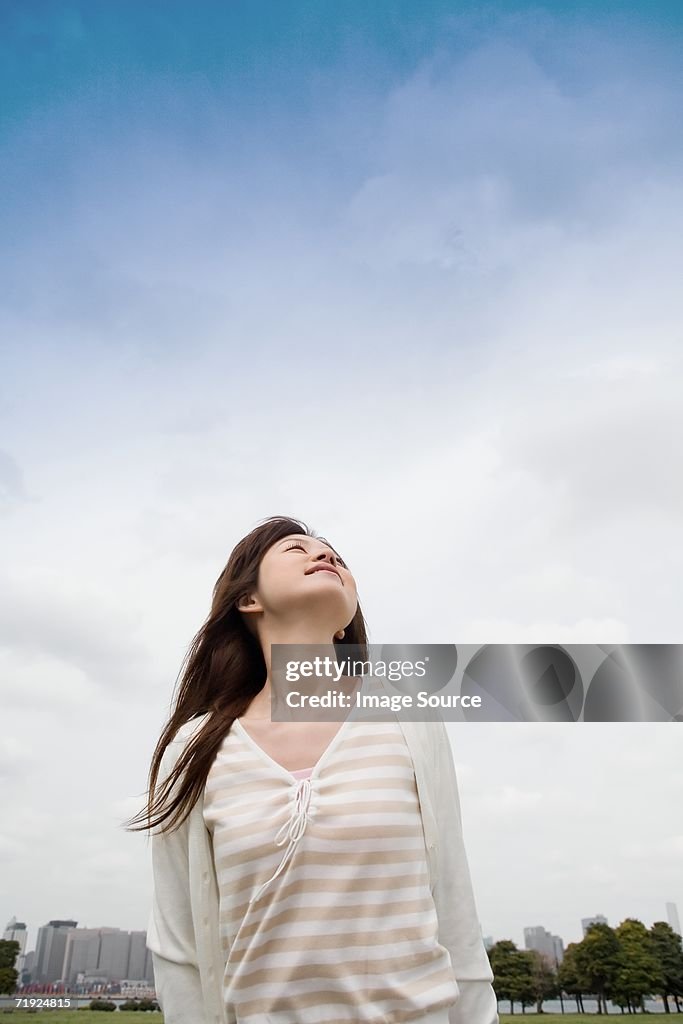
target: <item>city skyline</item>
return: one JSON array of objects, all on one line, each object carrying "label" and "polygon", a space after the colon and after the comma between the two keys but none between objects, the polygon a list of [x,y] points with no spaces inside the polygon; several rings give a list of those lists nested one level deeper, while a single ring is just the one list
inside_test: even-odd
[{"label": "city skyline", "polygon": [[[133,929],[120,929],[105,925],[84,925],[67,919],[62,921],[51,919],[36,927],[36,943],[32,951],[28,939],[30,932],[25,922],[20,922],[13,916],[5,927],[2,938],[20,940],[20,956],[35,953],[39,944],[41,930],[55,924],[64,926],[69,925],[82,934],[98,934],[102,932],[113,932],[131,935],[145,934],[141,931]],[[569,942],[561,936],[551,934],[543,924],[524,926],[522,944],[512,935],[495,936],[482,934],[487,948],[501,940],[512,940],[520,948],[533,949],[548,953],[545,942],[549,941],[559,962]],[[664,903],[666,916],[644,923],[649,929],[656,921],[665,920],[677,934],[681,935],[677,904],[671,900]],[[600,922],[614,928],[620,921],[612,923],[602,914],[597,913],[590,917],[581,918],[580,923],[583,938],[589,925],[594,922]],[[634,915],[626,914],[619,920],[624,920]]]},{"label": "city skyline", "polygon": [[[38,927],[34,949],[29,946],[27,924],[12,917],[4,928],[2,939],[19,941],[20,948],[15,966],[19,973],[20,984],[25,971],[30,972],[29,984],[51,984],[60,982],[68,987],[101,982],[122,982],[154,984],[153,964],[151,954],[144,941],[145,931],[112,928],[106,925],[86,926],[72,920],[51,919]],[[536,950],[548,957],[550,962],[561,963],[568,943],[560,936],[552,934],[542,925],[529,925],[524,928],[524,944],[520,944],[511,936],[483,936],[487,950],[498,941],[509,938],[521,949]],[[668,900],[665,905],[669,924],[681,935],[676,904]],[[602,914],[581,919],[582,938],[591,923],[598,922],[614,927]],[[644,922],[648,928],[655,922]]]}]

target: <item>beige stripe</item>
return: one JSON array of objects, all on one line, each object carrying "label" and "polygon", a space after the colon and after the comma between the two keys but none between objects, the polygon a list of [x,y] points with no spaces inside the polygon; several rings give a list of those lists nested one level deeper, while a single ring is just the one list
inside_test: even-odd
[{"label": "beige stripe", "polygon": [[[400,1003],[396,996],[396,990],[385,985],[373,988],[365,987],[353,991],[324,988],[306,993],[297,994],[297,997],[285,1001],[293,1011],[343,1002],[345,997],[352,998],[359,1009],[359,1016],[361,1020],[368,1014],[362,1010],[371,1002],[387,1001],[390,1005]],[[411,995],[417,996],[430,991],[440,984],[453,984],[453,973],[449,967],[431,973],[420,982],[412,983],[410,987]],[[279,1003],[284,1002],[282,994],[277,996],[256,998],[239,1002],[240,1016],[247,1017],[253,1014],[266,1014],[270,1011],[274,998]],[[395,1012],[395,1021],[411,1020],[398,1008]],[[343,978],[344,967],[338,967],[336,974]],[[282,979],[288,984],[293,980],[289,975]],[[409,1012],[414,1018],[414,1009]],[[271,978],[275,983],[278,978]]]},{"label": "beige stripe", "polygon": [[373,821],[372,823],[363,823],[355,822],[351,825],[333,827],[329,822],[320,827],[320,833],[316,835],[307,834],[310,840],[333,841],[337,840],[346,843],[351,843],[364,839],[374,839],[389,842],[394,838],[423,838],[424,834],[421,824],[411,827],[406,824],[393,824]]},{"label": "beige stripe", "polygon": [[[426,857],[423,833],[410,836],[400,835],[393,837],[391,849],[378,848],[375,837],[356,834],[344,843],[345,848],[340,850],[338,841],[320,836],[308,836],[306,845],[296,849],[288,873],[301,872],[296,870],[303,867],[336,868],[340,867],[357,868],[385,865],[399,872],[401,866],[405,865],[407,870],[421,866]],[[243,860],[243,854],[232,851],[216,855],[216,871],[219,883],[227,887],[231,893],[238,893],[241,885],[253,884],[262,872],[271,870],[281,855],[283,847],[275,847],[271,841],[249,850],[249,861]],[[258,855],[258,864],[252,862],[252,858]],[[374,873],[370,870],[368,877]]]},{"label": "beige stripe", "polygon": [[[443,952],[436,948],[398,956],[369,958],[359,957],[358,962],[362,967],[362,973],[358,977],[365,980],[367,974],[370,981],[375,977],[380,984],[383,976],[390,974],[401,976],[404,971],[411,991],[417,994],[441,981],[453,980],[452,968],[443,966]],[[284,984],[294,987],[296,983],[320,983],[325,984],[334,979],[348,980],[348,963],[336,960],[322,963],[312,962],[279,967],[272,963],[265,967],[253,969],[242,978],[241,969],[233,978],[233,993],[240,993],[240,1007],[249,1007],[250,998],[246,991],[261,985],[274,986]],[[313,984],[307,990],[301,988],[292,992],[292,996],[306,996],[315,988]],[[389,998],[394,990],[382,985],[382,989]],[[319,976],[321,967],[324,972],[324,977]],[[253,999],[260,998],[254,994]]]},{"label": "beige stripe", "polygon": [[[268,926],[264,927],[263,922],[246,923],[239,930],[240,937],[250,937],[258,933],[267,934],[269,929],[278,925],[304,921],[328,922],[349,920],[356,921],[360,918],[371,916],[372,910],[369,914],[367,906],[352,905],[341,907],[329,908],[325,908],[328,912],[320,917],[320,907],[292,906],[268,915]],[[433,913],[432,906],[426,897],[398,900],[392,903],[390,909],[378,902],[372,909],[383,922],[387,919],[388,910],[397,915],[422,914],[427,916]]]},{"label": "beige stripe", "polygon": [[[388,839],[399,836],[406,838],[423,835],[422,824],[409,826],[407,821],[416,815],[404,814],[408,824],[393,824],[353,822],[353,839]],[[264,834],[267,828],[272,843],[273,827],[283,824],[289,819],[292,813],[292,807],[279,808],[279,813],[260,830],[254,830],[257,823],[253,820],[241,825],[230,822],[229,835],[231,840],[251,839]],[[315,820],[314,815],[308,823],[305,835],[309,835],[309,829],[314,824],[316,829],[326,828],[321,838],[344,840],[347,844],[350,840],[349,836],[349,827],[340,826],[336,828],[330,824]],[[326,813],[331,813],[332,809],[326,806]],[[376,811],[382,807],[381,803],[376,805]],[[250,842],[249,849],[255,849]],[[266,812],[267,806],[261,809]]]},{"label": "beige stripe", "polygon": [[294,892],[288,897],[283,897],[266,908],[254,910],[248,925],[245,919],[233,918],[240,927],[240,935],[252,935],[289,922],[311,922],[324,926],[353,919],[377,920],[382,929],[389,927],[390,919],[395,918],[400,924],[405,913],[424,913],[426,917],[433,914],[433,907],[421,885],[393,889],[393,894],[372,891],[379,899],[352,900],[353,893],[339,893],[340,897],[344,897],[344,906],[312,898],[313,893]]},{"label": "beige stripe", "polygon": [[[286,882],[282,881],[278,888],[273,890],[268,905],[277,900],[287,899],[290,894],[304,896],[308,894],[327,895],[335,898],[364,893],[385,893],[389,896],[397,890],[414,888],[427,885],[427,872],[421,863],[416,863],[415,868],[387,877],[373,872],[357,871],[352,878],[345,874],[338,874],[331,872],[324,874],[308,874],[304,871],[288,871]],[[254,883],[237,881],[231,884],[222,884],[223,895],[232,897],[231,900],[250,897]]]},{"label": "beige stripe", "polygon": [[[400,779],[390,786],[378,785],[369,786],[359,792],[357,782],[350,785],[331,787],[324,793],[312,790],[310,807],[312,823],[317,816],[317,808],[322,805],[325,810],[337,815],[362,814],[402,815],[409,819],[415,810],[416,797],[413,792],[406,792],[406,779]],[[229,805],[224,806],[231,836],[235,834],[234,829],[242,827],[237,824],[241,817],[251,815],[252,819],[256,816],[256,810],[252,801],[247,805],[237,803],[235,813],[231,814]],[[258,807],[258,818],[263,807],[272,806],[281,812],[280,817],[285,818],[289,816],[294,806],[294,798],[283,798],[282,793],[267,797]],[[272,820],[271,826],[277,822]]]},{"label": "beige stripe", "polygon": [[[340,800],[328,798],[325,804],[325,810],[330,812],[332,816],[343,817],[369,815],[377,816],[381,814],[383,819],[392,816],[403,818],[408,822],[414,822],[415,801],[413,794],[408,794],[405,798],[396,799],[394,794],[382,796],[381,788],[376,789],[353,796],[353,803],[349,806],[348,795],[344,793],[344,800]],[[311,806],[313,810],[317,811],[318,803],[313,796]],[[326,822],[315,821],[314,825],[321,828]],[[312,820],[318,815],[314,814]]]},{"label": "beige stripe", "polygon": [[[450,997],[448,1000],[439,1002],[434,1010],[432,1000],[429,1005],[429,1016],[422,1014],[419,1018],[415,1018],[415,1011],[397,1008],[392,1010],[392,1024],[423,1024],[423,1021],[430,1022],[436,1019],[434,1015],[441,1007],[446,1008],[454,1002]],[[336,1017],[321,1016],[319,1009],[316,1003],[317,1014],[314,1020],[314,1024],[349,1024],[349,1016]],[[269,1024],[291,1024],[291,1011],[284,1011],[282,1015],[277,1011],[270,1010],[268,1017]],[[358,1020],[367,1020],[367,1011],[358,1009]],[[334,1005],[346,1005],[338,997]],[[257,1018],[252,1024],[262,1024],[262,1018]],[[440,1024],[444,1024],[447,1020],[447,1018],[438,1018]],[[245,1024],[251,1024],[250,1020],[245,1020]],[[380,1024],[383,1024],[384,1018],[380,1018]],[[373,1024],[378,1024],[377,1020],[373,1020]],[[363,1006],[356,1001],[356,1006]]]},{"label": "beige stripe", "polygon": [[[308,878],[301,874],[299,878],[292,879],[288,877],[277,890],[276,900],[263,901],[263,906],[277,909],[280,902],[288,901],[291,896],[305,899],[316,896],[326,895],[331,898],[325,905],[325,910],[329,915],[330,909],[328,904],[334,898],[342,898],[348,903],[358,904],[363,902],[363,897],[375,895],[376,899],[368,901],[368,905],[373,906],[383,898],[383,904],[387,912],[398,908],[403,901],[402,897],[392,898],[393,894],[404,889],[417,890],[422,891],[428,907],[430,897],[425,885],[425,878],[422,872],[407,872],[404,876],[393,879],[393,885],[387,885],[384,880],[375,876],[364,876],[351,879],[351,885],[348,876],[315,876]],[[245,900],[243,906],[246,911],[249,893],[245,892],[243,896]],[[254,914],[258,911],[260,904],[257,900],[252,907]],[[305,881],[305,890],[301,885]]]},{"label": "beige stripe", "polygon": [[[264,765],[260,762],[256,765],[235,766],[228,771],[221,773],[215,772],[211,768],[205,789],[205,799],[207,794],[212,796],[236,791],[240,794],[277,793],[279,797],[289,789],[288,781],[275,775],[263,777]],[[291,784],[292,788],[296,787],[297,780],[292,777]]]},{"label": "beige stripe", "polygon": [[[424,830],[418,814],[416,823],[416,810],[413,802],[374,801],[360,802],[354,807],[327,804],[323,807],[324,819],[319,816],[318,804],[311,800],[311,814],[307,822],[306,835],[312,840],[328,843],[338,839],[343,845],[354,839],[376,839],[407,838],[424,836]],[[244,853],[236,841],[244,838],[252,841],[246,844],[251,854],[260,849],[267,853],[268,847],[274,848],[273,836],[278,828],[291,818],[293,810],[292,805],[286,808],[278,808],[267,826],[258,829],[258,821],[252,820],[239,824],[235,817],[227,824],[220,823],[215,848],[216,857],[226,853]],[[387,808],[388,802],[394,821],[387,821],[388,813],[383,813],[383,808]],[[227,833],[226,842],[221,841],[221,832],[224,827]],[[265,804],[260,807],[260,812],[268,810]],[[259,844],[259,836],[264,836],[264,842]],[[361,819],[366,817],[373,820],[366,822]],[[353,819],[347,824],[342,823],[347,819]]]},{"label": "beige stripe", "polygon": [[[403,1009],[392,1010],[392,1024],[423,1024],[423,1020],[427,1024],[438,1019],[438,1024],[447,1024],[448,1017],[439,1018],[435,1017],[436,1012],[443,1007],[445,1009],[451,1005],[453,1001],[450,997],[447,1001],[439,1002],[434,1010],[432,1001],[429,1006],[429,1015],[422,1015],[418,1018],[414,1017],[416,1012]],[[291,1012],[284,1011],[284,1015],[280,1016],[278,1011],[270,1011],[268,1018],[270,1024],[291,1024]],[[340,1017],[322,1017],[319,1013],[315,1018],[315,1024],[349,1024],[349,1019],[347,1015]],[[361,1017],[362,1011],[358,1011],[359,1020],[367,1020],[367,1016]],[[261,1019],[256,1019],[253,1024],[261,1024]],[[337,1005],[345,1005],[337,999]],[[250,1024],[249,1020],[245,1020],[245,1024]],[[378,1024],[375,1020],[372,1024]],[[316,1010],[320,1009],[316,1005]]]},{"label": "beige stripe", "polygon": [[[406,924],[392,928],[383,928],[379,934],[376,928],[347,930],[342,932],[330,932],[323,934],[289,934],[283,943],[283,936],[277,936],[259,943],[258,949],[249,957],[241,957],[240,964],[247,963],[264,956],[293,951],[307,952],[311,949],[347,953],[350,947],[349,941],[351,937],[353,947],[388,947],[395,942],[433,939],[436,923],[434,919],[425,921],[422,913],[418,920],[425,923]],[[243,950],[242,938],[249,939],[253,931],[248,935],[245,930],[240,932],[233,948],[233,953]],[[273,924],[269,921],[270,927],[261,930],[260,934],[267,936],[274,930]],[[281,919],[280,925],[288,925],[287,919]],[[441,951],[434,947],[434,951],[441,955]]]},{"label": "beige stripe", "polygon": [[[302,848],[297,850],[291,869],[316,866],[329,867],[333,857],[335,866],[379,865],[400,866],[421,865],[425,857],[424,836],[406,839],[402,849],[396,845],[389,851],[382,850],[342,849],[336,848],[331,851],[326,849]],[[233,893],[249,883],[247,875],[248,865],[241,863],[235,864],[235,854],[233,850],[223,855],[216,853],[216,869],[221,886],[226,885],[225,892]],[[271,842],[250,852],[260,856],[266,853],[273,853],[273,866],[278,858]],[[229,881],[231,874],[236,876],[236,883]]]},{"label": "beige stripe", "polygon": [[[339,881],[349,880],[349,872],[342,869],[350,868],[354,869],[353,875],[365,883],[365,888],[372,890],[375,878],[384,878],[386,891],[390,892],[397,882],[406,879],[428,882],[428,871],[423,839],[415,840],[394,840],[406,849],[393,849],[390,853],[380,850],[327,850],[323,841],[317,844],[322,849],[316,849],[312,847],[297,849],[286,873],[291,881],[305,889],[309,880],[318,887],[325,882],[336,886]],[[262,883],[261,873],[271,871],[278,859],[277,853],[273,853],[272,858],[263,862],[260,869],[245,863],[235,864],[234,860],[226,867],[220,860],[216,869],[219,884],[224,896],[247,896],[247,890]],[[279,882],[279,892],[288,892],[284,879]]]},{"label": "beige stripe", "polygon": [[[453,997],[438,1002],[435,1008],[433,999],[429,999],[429,1016],[425,1015],[415,1017],[415,1010],[405,1009],[405,1000],[391,1000],[396,1008],[390,1007],[393,1024],[423,1024],[423,1021],[434,1021],[434,1015],[438,1009],[449,1007],[453,1001]],[[317,1001],[314,1005],[316,1012],[313,1024],[349,1024],[349,1018],[347,1012],[343,1017],[323,1016]],[[280,1011],[270,1010],[267,1018],[270,1024],[292,1024],[291,1010]],[[359,1022],[368,1020],[367,1013],[367,1005],[356,999],[355,1004],[357,1008]],[[334,1001],[334,1006],[348,1006],[341,997],[338,992]],[[383,1024],[384,1017],[378,1019],[373,1017],[373,1024]],[[262,1024],[263,1017],[259,1017],[253,1020],[253,1024]],[[325,1004],[326,1009],[331,1008],[329,999]],[[252,1020],[245,1020],[245,1024],[252,1024]]]}]

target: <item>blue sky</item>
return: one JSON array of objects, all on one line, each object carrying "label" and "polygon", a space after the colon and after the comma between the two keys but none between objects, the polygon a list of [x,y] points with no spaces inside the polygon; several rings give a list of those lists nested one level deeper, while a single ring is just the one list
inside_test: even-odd
[{"label": "blue sky", "polygon": [[[0,763],[14,801],[0,829],[1,876],[0,921],[15,914],[35,929],[46,917],[76,916],[81,923],[145,928],[149,891],[145,841],[117,829],[139,807],[147,769],[185,649],[205,616],[211,587],[235,543],[263,517],[280,513],[302,518],[332,541],[355,570],[373,642],[678,642],[682,546],[680,264],[683,227],[680,3],[70,3],[25,1],[0,5],[0,516],[5,546],[0,571],[0,676],[4,719]],[[540,923],[572,942],[582,916],[662,918],[665,899],[682,901],[681,878],[683,779],[677,737],[661,727],[457,727],[451,728],[484,931],[522,943],[523,926]],[[495,860],[501,830],[519,836],[513,885]],[[643,834],[619,846],[610,822],[635,818]],[[36,842],[49,829],[54,838],[53,864],[46,873]],[[590,822],[590,845],[574,827],[580,813]],[[111,739],[125,720],[127,757]],[[51,753],[57,734],[65,754],[56,765]],[[117,893],[102,881],[119,875]]]}]

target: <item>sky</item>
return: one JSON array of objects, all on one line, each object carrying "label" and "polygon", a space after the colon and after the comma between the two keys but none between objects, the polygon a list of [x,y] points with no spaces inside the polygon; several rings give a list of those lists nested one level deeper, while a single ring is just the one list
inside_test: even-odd
[{"label": "sky", "polygon": [[[181,660],[208,611],[211,589],[236,542],[267,515],[292,515],[331,540],[351,566],[374,643],[678,643],[683,544],[680,240],[683,232],[682,9],[678,3],[330,3],[120,3],[10,0],[0,6],[0,734],[0,928],[14,915],[29,927],[29,949],[41,923],[71,916],[86,927],[146,928],[152,891],[147,838],[121,827],[143,804],[150,757],[167,716]],[[484,934],[523,944],[523,927],[540,924],[567,942],[580,940],[582,916],[665,920],[665,901],[683,902],[683,768],[677,731],[666,723],[449,723],[476,900]]]}]

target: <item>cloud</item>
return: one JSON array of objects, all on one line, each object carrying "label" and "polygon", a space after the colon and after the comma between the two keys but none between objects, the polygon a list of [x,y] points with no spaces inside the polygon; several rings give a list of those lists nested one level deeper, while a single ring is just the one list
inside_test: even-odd
[{"label": "cloud", "polygon": [[80,582],[74,577],[62,578],[39,567],[25,566],[21,574],[16,566],[12,577],[5,575],[0,602],[0,639],[4,664],[3,702],[6,708],[16,703],[27,708],[49,701],[61,702],[97,700],[97,688],[116,689],[119,693],[134,688],[136,673],[149,670],[148,656],[145,646],[136,639],[137,626],[134,615],[127,611],[119,599],[104,595],[101,583],[93,585],[84,574]]},{"label": "cloud", "polygon": [[517,819],[520,814],[529,811],[535,811],[544,799],[544,794],[539,790],[529,790],[503,783],[496,793],[491,794],[483,800],[483,810],[504,817],[510,815]]},{"label": "cloud", "polygon": [[15,785],[19,779],[24,779],[34,768],[38,768],[40,761],[39,755],[26,749],[25,743],[18,737],[6,733],[0,736],[0,778],[4,785]]},{"label": "cloud", "polygon": [[[665,44],[653,50],[648,32],[618,33],[535,10],[497,21],[445,19],[438,48],[401,74],[350,80],[327,75],[308,116],[299,107],[272,129],[265,109],[237,127],[221,83],[137,76],[132,108],[121,90],[112,94],[114,121],[82,90],[15,125],[7,138],[13,200],[0,259],[7,294],[0,325],[11,343],[3,377],[6,396],[0,487],[7,549],[0,598],[0,666],[5,734],[0,770],[10,781],[0,843],[31,928],[69,907],[95,924],[145,927],[150,885],[143,855],[119,822],[140,809],[149,761],[182,656],[208,610],[211,588],[235,542],[269,513],[300,514],[332,540],[353,565],[374,642],[669,642],[678,627],[682,494],[675,438],[681,435],[679,239],[683,220],[677,95]],[[642,892],[644,912],[659,918],[664,899],[681,898],[670,809],[681,802],[679,755],[671,733],[518,724],[450,727],[484,930],[519,940],[530,913],[569,940],[604,898],[614,919],[629,911],[628,893]],[[619,861],[611,822],[635,817],[641,831]],[[78,47],[84,28],[77,18],[51,29],[56,46]],[[660,871],[641,888],[642,860],[656,849]],[[50,875],[42,873],[41,839],[53,834]],[[554,875],[572,886],[542,883],[549,848]],[[75,865],[90,864],[86,898]],[[168,119],[174,101],[194,122]],[[115,868],[117,893],[100,881]]]},{"label": "cloud", "polygon": [[4,451],[0,451],[0,516],[6,515],[6,509],[10,508],[16,503],[29,500],[26,490],[23,474],[21,468],[16,461],[10,454]]}]

